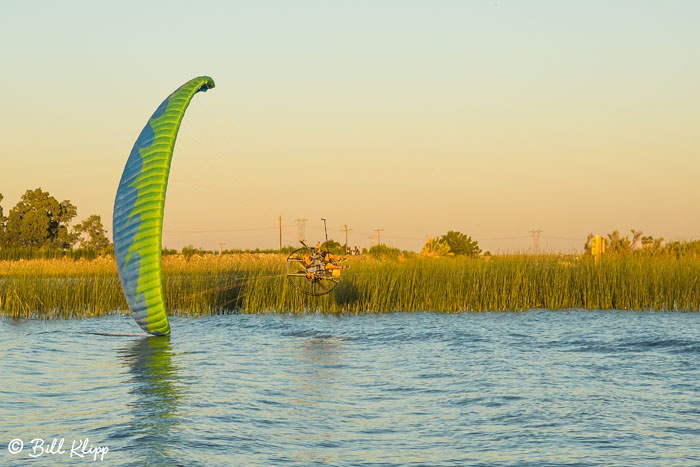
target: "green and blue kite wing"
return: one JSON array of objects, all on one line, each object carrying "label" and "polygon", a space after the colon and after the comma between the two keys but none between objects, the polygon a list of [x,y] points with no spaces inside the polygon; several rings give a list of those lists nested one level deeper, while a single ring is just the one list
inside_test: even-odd
[{"label": "green and blue kite wing", "polygon": [[168,335],[170,331],[164,299],[161,264],[162,230],[165,198],[174,145],[180,125],[186,109],[195,94],[213,88],[214,82],[211,77],[203,76],[190,80],[167,97],[156,110],[140,134],[131,151],[121,178],[115,200],[113,216],[113,236],[115,256],[122,288],[133,317],[143,330],[153,335]]}]

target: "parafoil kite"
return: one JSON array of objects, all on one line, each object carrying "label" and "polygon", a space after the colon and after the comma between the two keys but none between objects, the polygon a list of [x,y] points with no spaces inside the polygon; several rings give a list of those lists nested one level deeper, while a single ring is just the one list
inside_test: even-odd
[{"label": "parafoil kite", "polygon": [[175,140],[186,109],[195,94],[213,88],[214,82],[211,77],[203,76],[190,80],[167,97],[156,110],[140,134],[131,151],[118,187],[113,212],[113,236],[115,256],[122,288],[133,317],[143,330],[154,335],[169,335],[170,328],[165,307],[161,268],[162,229],[165,197]]}]

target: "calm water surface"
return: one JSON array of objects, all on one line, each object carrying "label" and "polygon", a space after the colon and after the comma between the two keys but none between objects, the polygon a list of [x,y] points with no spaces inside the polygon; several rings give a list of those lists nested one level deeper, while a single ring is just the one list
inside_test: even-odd
[{"label": "calm water surface", "polygon": [[[597,312],[576,310],[551,312],[436,314],[397,314],[332,317],[327,316],[241,315],[172,319],[172,338],[94,336],[91,332],[135,333],[139,329],[129,316],[67,321],[0,321],[0,465],[80,465],[93,462],[93,458],[69,458],[71,441],[89,438],[89,444],[110,448],[100,465],[224,466],[239,465],[700,465],[700,313]],[[64,453],[30,458],[32,438],[65,439]],[[7,447],[15,437],[24,441],[24,451],[12,456]]]}]

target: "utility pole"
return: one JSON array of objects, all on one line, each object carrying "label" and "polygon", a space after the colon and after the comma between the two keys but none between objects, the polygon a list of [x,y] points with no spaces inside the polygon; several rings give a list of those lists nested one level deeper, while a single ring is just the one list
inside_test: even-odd
[{"label": "utility pole", "polygon": [[373,231],[376,231],[378,235],[377,236],[378,241],[378,245],[381,249],[381,231],[385,230],[383,229],[373,229]]},{"label": "utility pole", "polygon": [[327,219],[325,218],[321,218],[322,222],[323,220],[324,226],[325,238],[326,244],[328,241],[327,229],[327,225],[326,223]]},{"label": "utility pole", "polygon": [[340,229],[345,231],[345,247],[347,251],[348,245],[348,232],[353,230],[351,229],[349,229],[345,223],[344,225],[344,229]]},{"label": "utility pole", "polygon": [[219,244],[220,248],[220,255],[224,254],[223,253],[223,248],[224,242],[220,242]]},{"label": "utility pole", "polygon": [[540,237],[543,232],[541,229],[534,229],[529,231],[532,237],[533,242],[532,246],[532,250],[533,254],[539,254],[540,252]]},{"label": "utility pole", "polygon": [[305,218],[298,218],[294,221],[297,223],[297,240],[300,242],[305,242],[306,238],[305,237],[305,230],[306,222],[309,220]]},{"label": "utility pole", "polygon": [[378,246],[378,252],[380,255],[381,251],[381,231],[385,230],[383,229],[374,229],[372,230],[377,232]]},{"label": "utility pole", "polygon": [[279,216],[279,249],[281,252],[282,248],[282,218],[283,217]]}]

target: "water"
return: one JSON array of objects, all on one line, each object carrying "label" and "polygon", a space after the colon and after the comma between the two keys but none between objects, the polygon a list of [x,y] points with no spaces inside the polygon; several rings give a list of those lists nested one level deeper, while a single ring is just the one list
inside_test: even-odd
[{"label": "water", "polygon": [[[239,315],[172,319],[172,338],[111,337],[87,334],[93,332],[135,333],[138,329],[129,316],[68,321],[0,322],[0,465],[78,465],[94,458],[70,458],[71,442],[89,437],[89,446],[109,447],[101,465],[225,466],[240,465],[700,465],[700,313],[535,311],[519,313],[397,314],[338,317],[325,316]],[[64,453],[30,458],[32,438],[65,440]],[[15,438],[23,439],[25,450],[12,456],[7,445]]]}]

